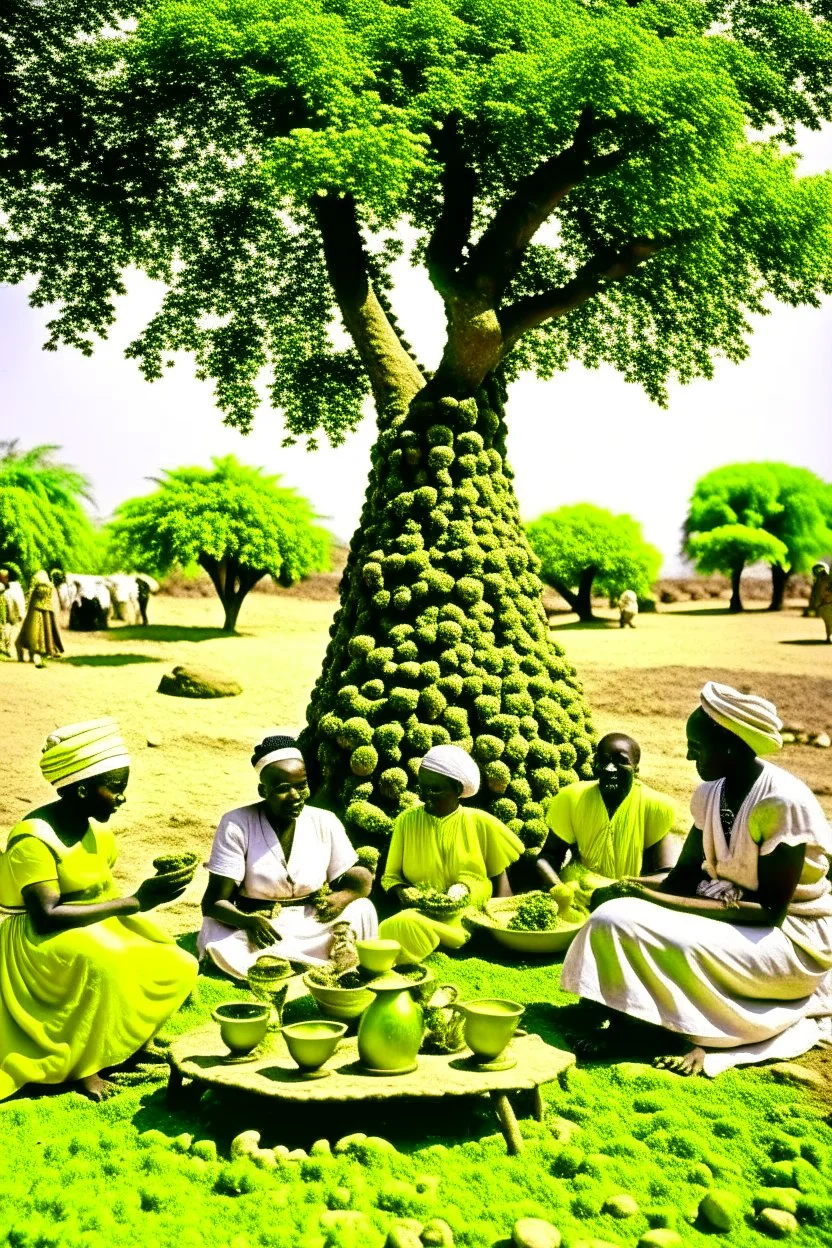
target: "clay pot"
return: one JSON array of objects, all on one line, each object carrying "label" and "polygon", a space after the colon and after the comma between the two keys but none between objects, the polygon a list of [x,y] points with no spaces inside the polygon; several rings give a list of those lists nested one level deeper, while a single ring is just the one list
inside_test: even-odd
[{"label": "clay pot", "polygon": [[323,1065],[332,1055],[347,1029],[347,1023],[319,1020],[310,1020],[287,1025],[281,1029],[285,1041],[290,1054],[302,1072],[307,1073],[318,1072]]},{"label": "clay pot", "polygon": [[264,1038],[268,1025],[270,1010],[269,1005],[247,1002],[232,1002],[220,1004],[212,1013],[213,1019],[219,1023],[221,1038],[233,1055],[241,1055],[251,1052]]},{"label": "clay pot", "polygon": [[490,1062],[498,1059],[516,1030],[524,1010],[522,1005],[511,1000],[487,998],[456,1004],[450,1007],[464,1015],[464,1036],[465,1042],[479,1061]]},{"label": "clay pot", "polygon": [[402,976],[392,973],[366,985],[375,998],[362,1015],[358,1033],[358,1048],[361,1061],[365,1068],[375,1072],[404,1073],[415,1068],[417,1055],[424,1035],[424,1019],[422,1009],[413,998],[412,991],[417,986]]}]

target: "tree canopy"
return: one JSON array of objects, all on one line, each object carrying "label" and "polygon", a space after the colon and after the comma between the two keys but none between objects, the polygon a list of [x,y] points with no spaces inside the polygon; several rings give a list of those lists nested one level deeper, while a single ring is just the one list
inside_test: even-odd
[{"label": "tree canopy", "polygon": [[310,503],[295,491],[278,485],[279,477],[266,475],[262,470],[240,464],[233,456],[213,459],[213,468],[185,467],[166,472],[153,493],[121,504],[110,527],[111,553],[116,562],[160,575],[175,565],[198,563],[210,576],[224,607],[226,631],[234,632],[243,599],[260,579],[270,573],[281,585],[289,585],[311,573],[329,567],[331,537],[315,524]]},{"label": "tree canopy", "polygon": [[591,504],[578,504],[564,507],[542,516],[527,526],[529,541],[541,564],[540,573],[544,582],[554,587],[585,622],[593,619],[591,597],[593,590],[616,597],[627,588],[634,590],[639,597],[645,597],[659,572],[662,560],[661,552],[644,540],[640,524],[627,514],[617,515]]},{"label": "tree canopy", "polygon": [[748,565],[761,562],[784,567],[788,557],[787,547],[780,539],[760,528],[742,524],[724,524],[705,532],[691,534],[686,543],[686,551],[693,560],[699,572],[705,574],[719,572],[730,576],[732,585],[730,610],[736,612],[743,610],[740,585],[743,570]]},{"label": "tree canopy", "polygon": [[0,565],[11,564],[28,579],[37,569],[58,567],[80,571],[91,569],[96,543],[96,532],[82,503],[90,501],[90,483],[81,473],[56,459],[57,445],[40,445],[23,451],[16,441],[0,442]]},{"label": "tree canopy", "polygon": [[832,486],[807,469],[785,463],[764,461],[739,463],[723,466],[703,476],[695,485],[684,527],[683,552],[694,556],[700,569],[729,571],[734,565],[744,544],[748,552],[743,563],[755,562],[750,549],[756,539],[736,533],[731,537],[732,553],[711,568],[700,562],[707,550],[706,563],[712,564],[718,550],[728,552],[722,537],[710,545],[701,542],[698,536],[729,526],[763,530],[780,541],[785,549],[763,543],[761,557],[771,564],[773,583],[772,609],[779,609],[782,605],[786,583],[791,573],[808,571],[818,556],[832,547]]}]

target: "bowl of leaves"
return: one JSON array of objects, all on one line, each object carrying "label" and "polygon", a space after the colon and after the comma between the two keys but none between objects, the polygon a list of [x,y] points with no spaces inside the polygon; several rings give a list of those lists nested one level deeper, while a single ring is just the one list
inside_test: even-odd
[{"label": "bowl of leaves", "polygon": [[184,887],[193,879],[199,864],[199,855],[191,850],[182,852],[166,854],[154,858],[152,864],[156,872],[156,879],[166,885],[174,886],[179,885]]},{"label": "bowl of leaves", "polygon": [[565,951],[589,915],[589,911],[576,906],[574,893],[569,889],[569,899],[553,896],[554,890],[547,892],[537,891],[508,898],[493,899],[487,903],[483,911],[470,911],[465,920],[472,930],[481,929],[489,932],[498,943],[516,952],[543,954]]},{"label": "bowl of leaves", "polygon": [[462,885],[457,886],[460,891],[458,895],[452,895],[424,885],[410,886],[403,890],[403,899],[406,905],[417,909],[426,916],[441,922],[452,921],[472,904],[467,887],[462,894]]}]

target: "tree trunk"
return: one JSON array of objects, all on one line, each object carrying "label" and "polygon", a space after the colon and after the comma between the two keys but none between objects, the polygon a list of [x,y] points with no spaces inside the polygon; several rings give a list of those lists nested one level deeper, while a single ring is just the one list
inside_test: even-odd
[{"label": "tree trunk", "polygon": [[741,595],[741,578],[745,563],[741,563],[731,571],[731,586],[732,592],[729,607],[729,611],[736,613],[744,611]]},{"label": "tree trunk", "polygon": [[772,582],[772,598],[768,609],[772,611],[780,611],[783,607],[787,584],[792,572],[791,568],[785,569],[774,563],[771,568]]},{"label": "tree trunk", "polygon": [[592,585],[598,570],[594,565],[582,571],[579,581],[577,600],[577,610],[581,621],[585,623],[591,622],[594,618],[592,608],[591,595]]},{"label": "tree trunk", "polygon": [[560,785],[590,773],[591,729],[579,684],[560,647],[550,642],[535,562],[523,530],[505,456],[504,389],[493,376],[474,398],[460,400],[429,385],[411,401],[405,397],[383,410],[364,507],[341,585],[341,600],[321,674],[312,695],[304,738],[308,764],[324,801],[343,811],[352,836],[383,842],[395,816],[415,801],[411,792],[422,756],[432,745],[453,742],[472,753],[482,769],[482,788],[475,802],[505,821],[533,849],[545,839],[544,802]]},{"label": "tree trunk", "polygon": [[230,634],[235,634],[239,614],[244,600],[255,584],[266,574],[266,570],[257,570],[242,566],[233,558],[218,560],[204,553],[197,560],[210,577],[222,604],[224,611],[223,631]]}]

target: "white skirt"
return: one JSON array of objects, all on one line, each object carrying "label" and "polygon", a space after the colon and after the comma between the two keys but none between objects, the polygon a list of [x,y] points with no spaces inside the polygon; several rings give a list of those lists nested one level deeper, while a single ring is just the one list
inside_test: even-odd
[{"label": "white skirt", "polygon": [[[832,972],[794,944],[780,928],[739,926],[696,915],[686,915],[641,899],[629,898],[604,903],[575,937],[564,963],[560,985],[566,990],[636,1018],[686,1036],[695,1045],[718,1051],[706,1055],[705,1074],[713,1075],[733,1065],[800,1056],[822,1037],[816,1017],[832,1014]],[[818,946],[826,945],[832,937],[832,920],[818,919]]]},{"label": "white skirt", "polygon": [[279,938],[268,948],[256,948],[250,944],[246,932],[228,926],[208,917],[204,917],[198,941],[198,952],[200,960],[207,954],[222,971],[235,978],[245,979],[254,961],[263,954],[270,954],[309,966],[320,966],[328,959],[334,926],[338,923],[347,922],[358,939],[371,939],[377,936],[378,924],[375,908],[368,899],[360,898],[350,903],[335,920],[323,924],[316,919],[314,905],[283,907],[275,920],[268,920]]}]

